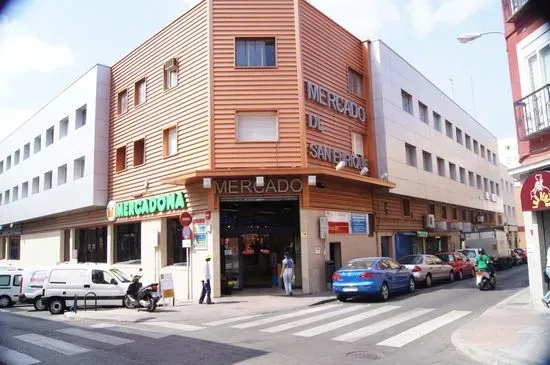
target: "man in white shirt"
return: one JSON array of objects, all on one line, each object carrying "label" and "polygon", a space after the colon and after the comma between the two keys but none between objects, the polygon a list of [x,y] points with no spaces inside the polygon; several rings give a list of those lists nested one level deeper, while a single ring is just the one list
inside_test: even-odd
[{"label": "man in white shirt", "polygon": [[211,287],[210,282],[211,278],[210,269],[209,263],[211,259],[211,258],[210,254],[205,257],[205,261],[203,269],[203,275],[201,280],[202,284],[202,288],[201,295],[199,300],[199,304],[202,304],[206,295],[206,304],[212,304],[211,297]]}]

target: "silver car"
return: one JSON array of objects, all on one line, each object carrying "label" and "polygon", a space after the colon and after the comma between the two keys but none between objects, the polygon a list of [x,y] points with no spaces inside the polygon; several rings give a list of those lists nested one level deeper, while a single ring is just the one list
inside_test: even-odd
[{"label": "silver car", "polygon": [[434,281],[454,281],[454,277],[453,268],[445,263],[440,259],[433,255],[415,254],[417,255],[412,255],[404,256],[398,259],[399,263],[412,271],[416,282],[423,283],[426,287],[430,287]]}]

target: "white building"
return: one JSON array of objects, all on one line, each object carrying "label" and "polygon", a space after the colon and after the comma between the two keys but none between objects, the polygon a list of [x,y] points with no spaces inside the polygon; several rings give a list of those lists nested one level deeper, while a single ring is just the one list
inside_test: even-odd
[{"label": "white building", "polygon": [[[0,144],[0,260],[8,260],[23,266],[30,264],[48,264],[70,259],[70,253],[74,244],[74,230],[66,234],[62,230],[36,234],[27,234],[26,224],[36,224],[37,219],[50,219],[70,214],[83,213],[100,209],[103,213],[107,202],[108,146],[108,113],[110,86],[110,67],[96,65],[58,95],[4,140]],[[23,225],[25,234],[21,235]]]},{"label": "white building", "polygon": [[517,167],[521,164],[519,162],[518,143],[517,138],[507,138],[503,139],[498,139],[498,150],[500,161],[503,164],[509,169]]}]

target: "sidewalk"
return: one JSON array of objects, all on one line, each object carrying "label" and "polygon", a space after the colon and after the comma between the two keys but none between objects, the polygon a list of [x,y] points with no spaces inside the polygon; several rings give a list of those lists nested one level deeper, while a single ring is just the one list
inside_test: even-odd
[{"label": "sidewalk", "polygon": [[545,356],[550,356],[550,309],[540,313],[532,305],[528,287],[484,312],[481,316],[470,323],[454,332],[451,339],[455,346],[474,360],[483,364],[498,365],[527,365],[544,364]]},{"label": "sidewalk", "polygon": [[335,297],[330,291],[311,295],[302,295],[300,291],[295,291],[293,296],[287,298],[282,291],[259,292],[249,291],[213,299],[214,304],[210,305],[203,304],[201,305],[194,301],[176,302],[174,307],[170,304],[165,307],[157,307],[156,311],[152,313],[142,310],[119,308],[101,308],[96,311],[90,310],[86,311],[79,309],[74,319],[85,319],[107,321],[128,322],[126,323],[160,320],[165,321],[180,322],[192,320],[206,321],[248,315],[255,315],[273,312],[290,310],[334,301]]}]

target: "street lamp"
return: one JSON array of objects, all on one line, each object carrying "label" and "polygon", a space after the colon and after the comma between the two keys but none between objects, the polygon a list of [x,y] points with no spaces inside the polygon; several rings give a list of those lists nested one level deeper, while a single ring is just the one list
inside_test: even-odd
[{"label": "street lamp", "polygon": [[494,32],[473,33],[465,33],[458,36],[457,39],[460,43],[468,43],[474,40],[479,38],[484,35],[489,34],[503,34],[504,36],[504,32],[496,31],[492,31]]}]

